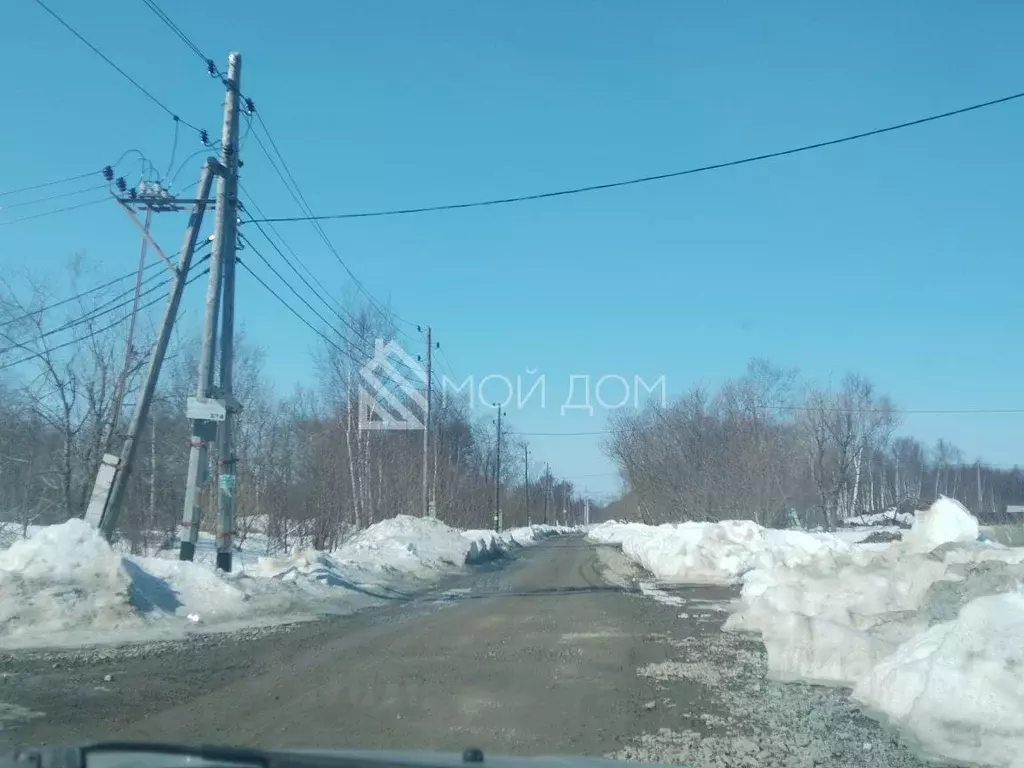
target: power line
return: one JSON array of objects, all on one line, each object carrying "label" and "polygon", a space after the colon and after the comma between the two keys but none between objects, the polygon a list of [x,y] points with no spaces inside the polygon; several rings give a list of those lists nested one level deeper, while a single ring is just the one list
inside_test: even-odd
[{"label": "power line", "polygon": [[335,348],[338,352],[357,365],[362,365],[362,362],[355,359],[345,350],[312,324],[297,310],[265,281],[248,266],[243,260],[239,259],[238,264],[246,271],[269,293],[275,298],[304,324],[331,346]]},{"label": "power line", "polygon": [[[41,315],[45,312],[83,298],[88,295],[108,288],[124,280],[137,275],[137,270],[133,270],[98,286],[83,291],[79,293],[48,305],[44,305],[36,310],[0,322],[0,327],[4,327],[14,323]],[[155,261],[144,267],[144,271],[162,262]]]},{"label": "power line", "polygon": [[[134,303],[135,288],[133,287],[89,310],[84,314],[57,327],[40,333],[33,338],[46,338],[95,320]],[[166,289],[170,284],[173,278],[167,278],[141,292],[140,297],[149,295],[162,288]],[[156,273],[144,279],[140,285],[151,282],[155,278],[160,277],[161,273]],[[0,350],[0,355],[9,352],[16,348],[21,348],[25,345],[15,343],[14,347]],[[201,263],[209,258],[208,254],[196,263]],[[120,299],[125,299],[116,304]]]},{"label": "power line", "polygon": [[[1,328],[19,321],[32,318],[51,310],[83,298],[89,295],[103,290],[125,280],[136,276],[138,271],[134,269],[100,285],[84,290],[74,295],[47,305],[42,306],[35,310],[16,317],[0,321]],[[142,268],[144,272],[164,263],[160,260],[155,260]],[[210,240],[205,240],[196,247],[196,252],[209,245]],[[134,287],[119,295],[122,296],[134,292]],[[152,278],[147,278],[144,282],[148,282]],[[177,251],[172,257],[178,256]]]},{"label": "power line", "polygon": [[34,205],[58,199],[64,198],[108,188],[107,182],[94,186],[51,195],[45,197],[22,201],[5,205],[0,205],[0,211],[15,208]]},{"label": "power line", "polygon": [[26,221],[87,207],[110,201],[110,196],[93,200],[43,212],[0,221],[0,226]]},{"label": "power line", "polygon": [[[324,229],[318,223],[302,191],[266,125],[260,113],[256,113],[256,117],[277,157],[280,161],[280,169],[256,130],[252,131],[255,140],[295,203],[308,217],[318,235],[358,289],[372,306],[387,320],[391,319],[388,313],[365,287],[343,259]],[[392,312],[393,317],[411,326],[415,324],[405,320]]]},{"label": "power line", "polygon": [[16,189],[0,192],[0,197],[15,195],[57,185],[85,179],[102,173],[101,169],[80,174]]},{"label": "power line", "polygon": [[[240,234],[239,237],[246,245],[251,250],[257,255],[273,273],[278,280],[286,287],[326,326],[330,328],[332,324],[315,308],[311,305],[305,297],[290,284],[270,262],[252,243],[248,238]],[[279,255],[283,257],[283,253],[278,250]],[[275,245],[271,242],[271,246]],[[286,263],[290,263],[285,259]]]},{"label": "power line", "polygon": [[764,161],[846,143],[936,121],[1006,103],[1024,97],[1024,91],[1010,95],[945,112],[867,131],[778,151],[671,172],[546,192],[469,202],[423,206],[409,208],[296,217],[277,217],[261,219],[264,223],[280,223],[306,221],[317,221],[404,215],[492,206],[560,197],[647,183]]},{"label": "power line", "polygon": [[170,116],[198,133],[202,134],[202,130],[180,117],[176,113],[107,56],[41,0],[34,0],[37,4],[85,45],[151,101],[159,107]]},{"label": "power line", "polygon": [[[46,349],[44,352],[34,353],[12,362],[0,365],[0,370],[6,370],[32,360],[44,357],[54,352],[80,343],[119,326],[130,318],[132,313],[128,313],[102,328],[96,329],[85,335]],[[208,268],[194,275],[187,280],[185,284],[187,286],[208,273]],[[160,296],[155,299],[139,307],[139,311],[147,309],[162,301]]]},{"label": "power line", "polygon": [[153,0],[142,0],[145,5],[183,42],[202,60],[206,63],[210,64],[212,63],[192,41],[188,37]]},{"label": "power line", "polygon": [[[289,194],[304,213],[312,218],[312,210],[306,198],[260,113],[255,111],[251,100],[239,93],[248,106],[248,123],[244,140],[251,132]],[[154,0],[143,0],[144,4],[201,60],[206,63],[208,72],[225,83],[225,79],[212,59],[205,54]],[[314,228],[329,250],[368,301],[382,316],[386,320],[394,319],[414,327],[416,324],[406,320],[393,311],[386,310],[365,287],[348,266],[322,227],[314,223]],[[257,132],[253,130],[252,119],[254,114],[281,164],[280,169]]]},{"label": "power line", "polygon": [[[373,344],[367,339],[326,299],[320,293],[317,289],[295,266],[261,227],[257,223],[257,227],[262,235],[284,261],[299,278],[311,293],[319,299],[339,320],[349,330],[372,348]],[[239,234],[240,239],[252,248],[251,242],[244,235]],[[282,282],[298,295],[298,292],[278,275]],[[253,247],[254,252],[262,259],[266,261],[262,254]],[[289,248],[296,260],[303,264],[296,254]],[[286,241],[284,246],[288,247]]]}]

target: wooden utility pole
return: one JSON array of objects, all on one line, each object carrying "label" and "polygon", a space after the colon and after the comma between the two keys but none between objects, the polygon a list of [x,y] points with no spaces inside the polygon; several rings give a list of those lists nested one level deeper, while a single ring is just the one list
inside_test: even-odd
[{"label": "wooden utility pole", "polygon": [[431,423],[432,371],[431,366],[432,356],[431,329],[428,325],[425,330],[426,344],[425,372],[426,376],[426,391],[422,455],[422,487],[421,491],[422,505],[422,516],[427,517],[432,517],[429,494],[429,458]]},{"label": "wooden utility pole", "polygon": [[215,160],[210,159],[204,166],[200,180],[199,189],[187,229],[178,264],[174,272],[171,289],[159,333],[151,354],[145,381],[137,398],[131,422],[120,455],[112,485],[99,522],[99,530],[110,541],[115,530],[132,468],[140,435],[147,419],[186,281],[208,197],[213,175],[219,167]]},{"label": "wooden utility pole", "polygon": [[[220,395],[224,399],[226,408],[225,418],[220,427],[218,454],[219,471],[218,486],[218,510],[216,544],[216,566],[226,572],[232,571],[232,550],[235,514],[236,458],[234,454],[233,423],[238,408],[233,396],[235,277],[235,261],[237,238],[238,200],[238,150],[241,71],[241,57],[238,52],[229,53],[222,141],[222,164],[226,170],[218,186],[217,204],[218,228],[215,232],[215,247],[220,247],[223,273],[223,295],[221,340]],[[218,231],[220,235],[219,243],[216,236]]]}]

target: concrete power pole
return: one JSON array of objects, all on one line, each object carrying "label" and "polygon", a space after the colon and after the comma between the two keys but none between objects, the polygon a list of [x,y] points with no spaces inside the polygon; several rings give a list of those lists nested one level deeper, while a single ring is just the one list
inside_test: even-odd
[{"label": "concrete power pole", "polygon": [[527,527],[532,526],[532,519],[530,505],[529,463],[529,450],[528,445],[524,443],[524,456],[525,478],[526,512],[526,517]]},{"label": "concrete power pole", "polygon": [[157,340],[151,353],[145,381],[137,398],[131,422],[120,455],[110,492],[99,521],[99,530],[110,541],[115,530],[137,450],[138,441],[147,419],[186,281],[209,194],[213,174],[219,170],[219,164],[211,158],[204,166],[201,176],[195,204],[187,227],[179,261],[173,276],[173,282]]},{"label": "concrete power pole", "polygon": [[496,464],[495,487],[495,498],[494,523],[496,532],[501,532],[503,527],[503,521],[500,506],[501,466],[502,417],[503,415],[500,405],[495,402],[495,406],[498,410],[497,423]]},{"label": "concrete power pole", "polygon": [[[216,566],[223,571],[231,571],[236,481],[231,422],[238,409],[232,393],[236,239],[237,219],[238,132],[241,71],[241,55],[233,51],[228,58],[227,88],[222,131],[222,172],[217,191],[217,212],[204,319],[204,328],[196,397],[189,399],[187,414],[193,426],[182,523],[180,560],[193,560],[202,515],[197,497],[208,471],[208,447],[214,438],[218,439],[219,476],[217,504]],[[215,364],[218,317],[221,321],[221,356],[219,389],[215,394],[213,384]]]},{"label": "concrete power pole", "polygon": [[548,512],[549,508],[550,486],[550,464],[545,464],[545,479],[544,502],[544,524],[549,525],[549,514]]},{"label": "concrete power pole", "polygon": [[223,291],[221,346],[220,389],[226,405],[225,421],[221,424],[218,452],[219,456],[218,519],[216,539],[216,564],[218,569],[228,572],[232,571],[232,550],[235,515],[236,465],[232,427],[238,408],[233,396],[233,354],[237,228],[238,214],[238,150],[241,73],[241,55],[233,51],[228,58],[227,87],[222,134],[222,163],[226,170],[218,189],[218,217],[224,217],[221,232]]},{"label": "concrete power pole", "polygon": [[429,495],[429,459],[431,422],[432,372],[431,366],[432,356],[431,329],[428,325],[425,330],[426,342],[426,356],[425,360],[426,388],[422,458],[422,513],[424,517],[436,516],[436,512],[432,516]]}]

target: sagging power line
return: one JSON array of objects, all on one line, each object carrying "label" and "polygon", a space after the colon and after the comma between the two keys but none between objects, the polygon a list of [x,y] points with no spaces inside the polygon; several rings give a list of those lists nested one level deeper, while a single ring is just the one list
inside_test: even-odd
[{"label": "sagging power line", "polygon": [[320,221],[406,215],[493,206],[568,196],[659,181],[754,163],[838,145],[945,119],[1024,98],[1024,91],[949,111],[845,136],[767,153],[675,171],[621,180],[517,196],[512,196],[467,202],[370,211],[293,217],[274,217],[259,219],[264,223],[285,223],[309,221]]}]

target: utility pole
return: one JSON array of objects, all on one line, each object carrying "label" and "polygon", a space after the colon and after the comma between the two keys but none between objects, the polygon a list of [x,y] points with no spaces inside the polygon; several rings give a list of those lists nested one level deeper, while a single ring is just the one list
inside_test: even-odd
[{"label": "utility pole", "polygon": [[426,376],[426,394],[424,420],[422,459],[422,513],[424,517],[432,517],[429,496],[429,458],[431,423],[432,377],[431,363],[432,359],[431,327],[427,326],[425,330],[426,344],[425,370]]},{"label": "utility pole", "polygon": [[206,206],[213,175],[220,167],[211,157],[203,167],[197,196],[186,232],[178,264],[174,272],[171,289],[158,337],[151,353],[145,381],[137,398],[131,422],[123,445],[111,488],[99,522],[99,529],[108,540],[113,538],[135,456],[140,434],[145,425],[180,303]]},{"label": "utility pole", "polygon": [[526,517],[527,527],[532,526],[532,519],[530,505],[529,463],[529,451],[528,444],[524,444],[524,456],[525,478],[526,512]]},{"label": "utility pole", "polygon": [[497,423],[496,463],[495,486],[495,500],[494,519],[495,531],[501,533],[503,526],[503,521],[500,506],[501,464],[502,421],[503,414],[500,405],[494,402],[494,406],[498,409]]},{"label": "utility pole", "polygon": [[222,161],[225,171],[218,186],[217,207],[220,241],[215,230],[215,247],[220,246],[223,283],[221,339],[220,392],[226,407],[225,418],[220,428],[218,451],[219,474],[217,531],[216,538],[216,567],[228,573],[232,570],[232,539],[234,531],[236,474],[236,463],[232,430],[234,417],[238,409],[233,397],[233,362],[235,287],[235,260],[237,239],[239,106],[241,78],[241,55],[233,51],[228,58],[227,86],[222,134]]},{"label": "utility pole", "polygon": [[[222,138],[221,172],[216,197],[217,210],[211,259],[196,397],[189,398],[187,414],[193,425],[182,522],[180,560],[193,560],[202,513],[197,497],[207,475],[209,444],[217,438],[219,473],[217,503],[216,566],[227,573],[232,570],[232,539],[234,524],[236,478],[231,423],[238,408],[232,393],[236,239],[237,217],[238,133],[241,69],[241,55],[233,51],[229,56]],[[213,385],[219,318],[221,322],[220,337],[220,379],[216,398]]]},{"label": "utility pole", "polygon": [[545,464],[545,480],[544,503],[544,524],[549,525],[549,516],[548,511],[549,507],[550,487],[550,464]]}]

